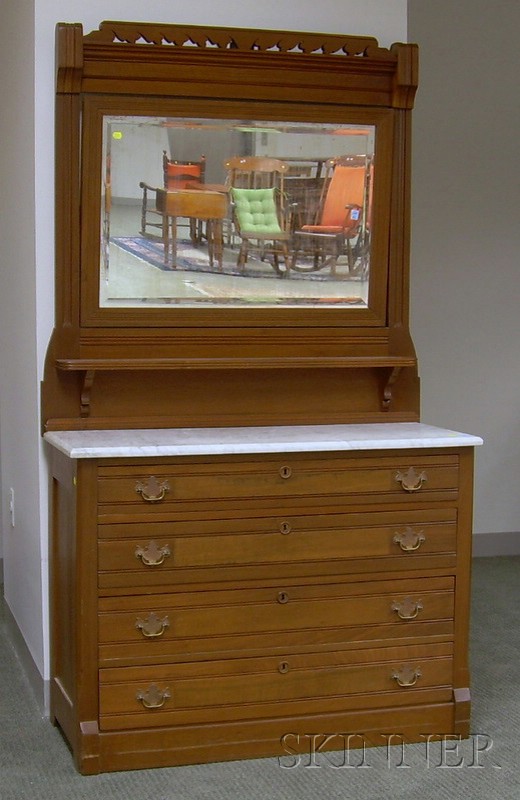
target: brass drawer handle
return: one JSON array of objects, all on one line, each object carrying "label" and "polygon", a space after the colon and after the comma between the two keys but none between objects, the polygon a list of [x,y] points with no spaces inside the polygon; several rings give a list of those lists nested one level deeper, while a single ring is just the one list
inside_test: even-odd
[{"label": "brass drawer handle", "polygon": [[277,602],[281,604],[287,604],[289,600],[289,596],[287,592],[285,591],[279,591],[277,597]]},{"label": "brass drawer handle", "polygon": [[136,484],[135,491],[140,494],[143,500],[150,503],[156,503],[162,501],[170,488],[168,481],[159,482],[155,476],[151,476],[146,482],[137,482]]},{"label": "brass drawer handle", "polygon": [[418,550],[421,545],[427,540],[422,531],[414,531],[411,527],[407,527],[403,532],[396,532],[393,538],[393,542],[399,545],[404,552],[412,552]]},{"label": "brass drawer handle", "polygon": [[140,690],[136,693],[136,699],[147,709],[157,709],[162,708],[171,695],[168,688],[161,690],[153,683],[146,691]]},{"label": "brass drawer handle", "polygon": [[427,474],[423,471],[417,472],[414,467],[410,467],[405,473],[398,471],[395,476],[395,480],[399,483],[405,491],[411,493],[419,491],[427,480]]},{"label": "brass drawer handle", "polygon": [[171,551],[168,545],[166,545],[159,547],[155,541],[151,541],[146,547],[137,546],[134,555],[142,561],[143,565],[152,567],[161,565],[165,560],[165,559],[171,555]]},{"label": "brass drawer handle", "polygon": [[391,607],[393,611],[396,611],[399,618],[405,620],[410,620],[415,619],[423,608],[421,601],[416,601],[411,598],[406,598],[401,602],[394,602]]},{"label": "brass drawer handle", "polygon": [[280,674],[285,674],[290,670],[289,665],[287,661],[282,661],[278,666],[278,670]]},{"label": "brass drawer handle", "polygon": [[282,523],[281,521],[279,528],[281,533],[285,535],[289,534],[292,530],[292,528],[289,522],[285,521],[283,521]]},{"label": "brass drawer handle", "polygon": [[287,479],[291,477],[292,473],[292,468],[289,466],[283,465],[285,466],[280,467],[279,472],[280,476],[284,479]]},{"label": "brass drawer handle", "polygon": [[158,638],[162,636],[169,625],[169,619],[166,615],[162,620],[152,611],[145,619],[137,618],[135,625],[136,629],[141,631],[142,635],[147,638]]},{"label": "brass drawer handle", "polygon": [[410,553],[414,550],[418,550],[421,545],[426,541],[426,537],[422,531],[416,531],[412,528],[408,527],[401,533],[396,533],[392,541],[400,547],[406,553]]},{"label": "brass drawer handle", "polygon": [[392,678],[396,681],[399,686],[403,688],[407,688],[415,686],[418,680],[423,675],[418,667],[402,666],[401,668],[392,674]]}]

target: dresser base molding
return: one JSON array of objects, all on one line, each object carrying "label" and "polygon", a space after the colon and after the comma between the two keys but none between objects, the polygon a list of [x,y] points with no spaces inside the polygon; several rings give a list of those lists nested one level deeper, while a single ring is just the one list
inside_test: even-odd
[{"label": "dresser base molding", "polygon": [[46,434],[52,449],[52,648],[51,720],[62,728],[79,771],[83,774],[254,758],[305,759],[318,741],[320,751],[418,742],[449,736],[469,737],[470,709],[468,654],[473,468],[473,450],[479,438],[427,426],[391,424],[258,430],[230,429],[223,435],[214,430],[69,432]]},{"label": "dresser base molding", "polygon": [[[76,766],[83,775],[91,775],[105,772],[178,766],[260,758],[278,758],[281,766],[306,765],[316,752],[358,750],[364,747],[382,747],[430,741],[450,736],[469,737],[469,722],[457,727],[458,704],[455,698],[453,702],[428,706],[410,706],[404,708],[324,715],[315,715],[300,718],[265,720],[253,723],[249,722],[105,733],[99,733],[96,721],[83,723],[77,739],[78,745],[75,754]],[[341,763],[342,757],[334,760]]]}]

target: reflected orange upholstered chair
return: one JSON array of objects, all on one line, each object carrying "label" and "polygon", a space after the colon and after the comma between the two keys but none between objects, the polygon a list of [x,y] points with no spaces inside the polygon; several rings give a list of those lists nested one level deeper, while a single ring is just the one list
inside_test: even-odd
[{"label": "reflected orange upholstered chair", "polygon": [[[353,270],[355,262],[355,255],[353,244],[363,232],[367,214],[369,179],[370,172],[367,164],[361,163],[354,157],[343,157],[328,160],[325,181],[315,221],[311,224],[304,225],[298,230],[294,231],[294,246],[291,269],[302,272],[316,271],[328,266],[335,275],[337,262],[340,255],[346,254],[349,271]],[[297,261],[302,255],[308,258]]]}]

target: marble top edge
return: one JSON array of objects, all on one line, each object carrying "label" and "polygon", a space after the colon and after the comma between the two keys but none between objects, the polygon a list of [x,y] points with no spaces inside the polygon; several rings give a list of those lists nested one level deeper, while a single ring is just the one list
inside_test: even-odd
[{"label": "marble top edge", "polygon": [[373,423],[368,424],[310,425],[213,428],[176,428],[160,429],[56,431],[44,433],[44,440],[71,458],[153,457],[158,456],[220,455],[287,452],[350,451],[376,449],[404,449],[408,448],[478,446],[483,443],[481,437],[419,423]]}]

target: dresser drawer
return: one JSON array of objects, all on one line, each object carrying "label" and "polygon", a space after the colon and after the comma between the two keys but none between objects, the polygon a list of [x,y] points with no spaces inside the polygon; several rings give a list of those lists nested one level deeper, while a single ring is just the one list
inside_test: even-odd
[{"label": "dresser drawer", "polygon": [[282,585],[261,589],[194,592],[150,596],[100,599],[99,634],[101,664],[119,662],[152,663],[169,658],[209,658],[218,654],[243,653],[247,650],[270,652],[291,648],[341,646],[358,643],[408,641],[433,637],[451,638],[453,634],[454,582],[452,577],[394,581],[375,581],[346,584]]},{"label": "dresser drawer", "polygon": [[332,572],[392,571],[431,568],[453,568],[455,564],[456,538],[456,513],[454,509],[435,508],[430,510],[308,515],[286,514],[264,517],[181,520],[170,522],[116,523],[99,526],[99,584],[101,589],[159,587],[181,583],[244,578],[267,579],[276,576],[316,573],[316,565],[328,562]]},{"label": "dresser drawer", "polygon": [[457,497],[458,473],[458,455],[425,455],[421,453],[416,455],[395,455],[375,458],[359,457],[352,459],[329,456],[321,458],[285,457],[244,461],[216,461],[208,463],[140,464],[133,466],[99,467],[98,496],[101,515],[116,513],[162,513],[168,509],[174,510],[186,504],[212,507],[232,501],[292,499],[294,506],[304,498],[310,503],[323,505],[325,499],[341,498],[343,502],[357,503],[377,496],[386,502],[395,502],[416,497],[446,499]]},{"label": "dresser drawer", "polygon": [[100,670],[100,729],[107,731],[112,730],[268,717],[332,712],[358,708],[387,707],[420,703],[447,702],[452,701],[452,646],[447,644],[355,651],[188,663],[173,665]]}]

